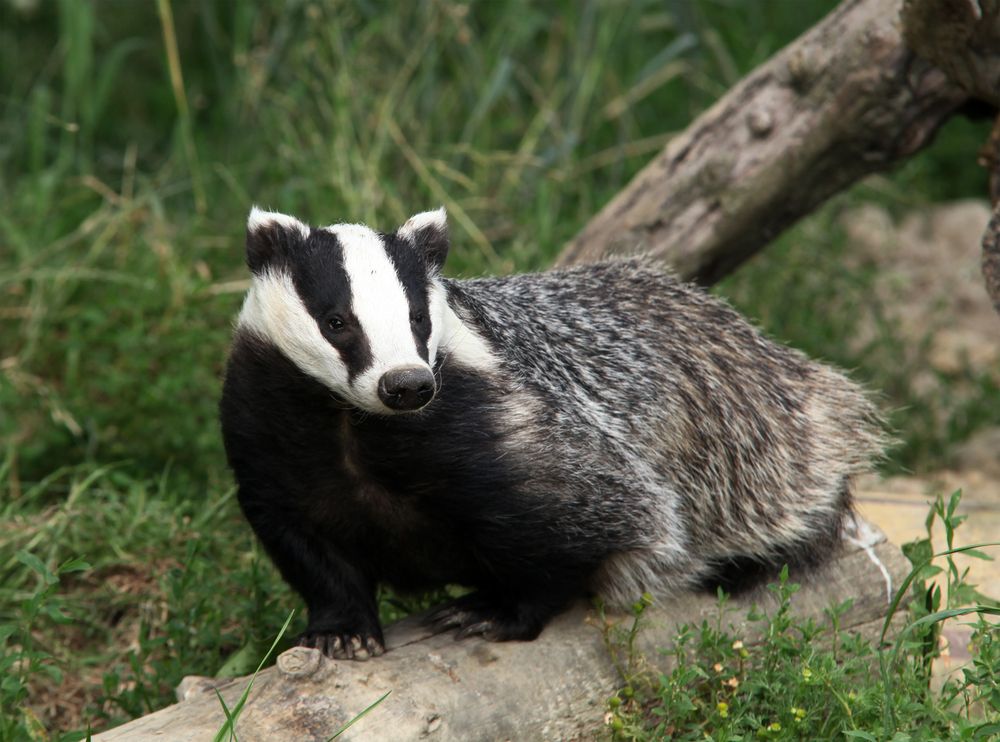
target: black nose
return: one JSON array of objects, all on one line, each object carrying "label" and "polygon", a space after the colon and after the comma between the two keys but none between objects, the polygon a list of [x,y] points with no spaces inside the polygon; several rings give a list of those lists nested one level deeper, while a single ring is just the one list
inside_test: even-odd
[{"label": "black nose", "polygon": [[378,384],[378,393],[381,400],[389,409],[400,411],[410,411],[422,408],[433,398],[435,390],[433,376],[428,368],[417,366],[408,366],[391,370],[382,375]]}]

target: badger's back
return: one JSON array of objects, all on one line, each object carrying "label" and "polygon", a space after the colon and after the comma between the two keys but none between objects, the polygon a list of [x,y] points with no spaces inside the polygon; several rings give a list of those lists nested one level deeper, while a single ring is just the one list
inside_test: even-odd
[{"label": "badger's back", "polygon": [[676,279],[643,260],[626,260],[538,274],[448,283],[449,296],[461,316],[488,339],[507,371],[539,399],[552,424],[549,440],[603,446],[618,466],[632,467],[641,497],[653,490],[661,508],[637,508],[635,525],[643,545],[610,559],[602,573],[603,591],[627,600],[651,586],[698,582],[731,564],[745,570],[748,562],[812,561],[832,548],[850,511],[850,476],[867,469],[883,447],[877,412],[860,388],[836,371],[764,337],[725,302]]}]

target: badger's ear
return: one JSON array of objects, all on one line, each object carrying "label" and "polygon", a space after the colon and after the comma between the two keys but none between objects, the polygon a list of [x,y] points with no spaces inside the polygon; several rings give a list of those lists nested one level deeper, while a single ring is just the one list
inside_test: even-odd
[{"label": "badger's ear", "polygon": [[441,269],[445,262],[449,247],[449,241],[446,209],[442,207],[436,210],[418,213],[408,219],[405,224],[400,227],[396,234],[409,241],[419,250],[423,253],[428,263],[437,269]]},{"label": "badger's ear", "polygon": [[253,273],[260,273],[268,266],[283,260],[293,246],[309,236],[309,227],[290,215],[262,210],[255,206],[251,210],[247,220],[246,254],[247,265]]}]

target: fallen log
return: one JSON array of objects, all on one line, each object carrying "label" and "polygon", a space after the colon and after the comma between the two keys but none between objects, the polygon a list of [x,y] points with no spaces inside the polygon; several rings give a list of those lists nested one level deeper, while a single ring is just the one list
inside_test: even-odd
[{"label": "fallen log", "polygon": [[[559,740],[592,738],[602,729],[606,698],[621,684],[604,642],[601,623],[593,609],[581,603],[556,619],[535,642],[490,643],[475,637],[456,643],[451,633],[432,635],[414,616],[387,628],[388,653],[366,662],[333,661],[313,649],[295,648],[280,656],[276,667],[263,671],[257,678],[236,728],[239,740],[324,740],[389,690],[391,695],[338,739],[379,740]],[[842,629],[877,639],[888,605],[888,598],[910,567],[900,551],[869,525],[863,523],[834,560],[805,578],[792,603],[795,612],[822,622],[824,608],[853,598],[854,604],[841,620]],[[214,690],[194,683],[186,700],[95,737],[105,742],[135,742],[154,738],[181,742],[210,739],[226,720]],[[650,663],[666,670],[670,662],[656,650],[669,645],[679,625],[717,617],[717,598],[704,594],[679,594],[672,603],[653,606],[644,614],[637,647]],[[730,601],[725,620],[734,624],[748,647],[763,640],[744,619],[753,602],[766,611],[775,609],[775,597],[765,589]],[[249,678],[237,678],[217,688],[231,708],[245,688]]]},{"label": "fallen log", "polygon": [[827,198],[869,174],[887,169],[926,147],[941,124],[974,95],[995,103],[1000,94],[1000,2],[987,0],[845,0],[820,23],[743,80],[673,140],[628,185],[589,222],[557,259],[562,265],[594,261],[608,255],[647,252],[670,264],[680,275],[707,285],[720,279]]}]

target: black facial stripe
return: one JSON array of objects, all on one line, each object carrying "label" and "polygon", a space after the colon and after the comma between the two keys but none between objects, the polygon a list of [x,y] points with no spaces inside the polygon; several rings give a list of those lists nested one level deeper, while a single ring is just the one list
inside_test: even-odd
[{"label": "black facial stripe", "polygon": [[428,344],[431,332],[428,290],[428,269],[423,255],[405,240],[393,234],[380,233],[379,236],[385,246],[386,253],[396,272],[397,277],[403,287],[409,305],[410,319],[421,314],[424,321],[415,324],[411,322],[411,327],[417,352],[426,363],[429,359]]},{"label": "black facial stripe", "polygon": [[429,364],[429,357],[428,342],[430,334],[429,331],[430,326],[429,321],[425,320],[424,324],[428,329],[426,332],[417,327],[413,327],[412,332],[417,352],[421,359]]},{"label": "black facial stripe", "polygon": [[[298,253],[291,262],[293,283],[307,310],[316,321],[324,337],[337,350],[344,362],[351,381],[370,367],[375,360],[369,342],[352,311],[352,291],[350,281],[344,266],[343,248],[336,236],[325,230],[313,230],[309,237],[298,248]],[[339,316],[345,323],[344,330],[334,331],[329,327],[329,318]]]}]

